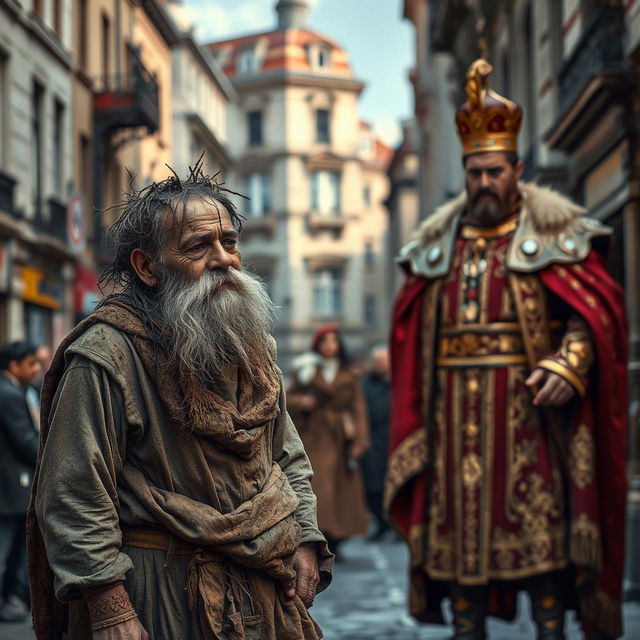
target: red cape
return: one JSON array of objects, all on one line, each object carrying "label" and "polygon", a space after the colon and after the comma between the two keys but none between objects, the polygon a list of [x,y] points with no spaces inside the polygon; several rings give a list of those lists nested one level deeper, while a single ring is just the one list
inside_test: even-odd
[{"label": "red cape", "polygon": [[[626,472],[627,424],[627,331],[622,288],[611,279],[601,257],[593,251],[581,263],[573,265],[552,265],[536,273],[545,288],[560,298],[585,319],[591,330],[597,356],[587,398],[580,402],[574,415],[580,420],[591,414],[596,448],[596,480],[593,491],[602,535],[601,563],[598,568],[578,569],[576,573],[581,617],[586,627],[601,628],[611,637],[622,634],[621,599],[624,553],[624,540],[627,485]],[[429,354],[430,345],[422,345],[424,322],[435,322],[436,313],[429,313],[424,301],[438,281],[429,281],[420,277],[410,277],[398,295],[393,314],[391,340],[392,396],[389,473],[387,479],[386,502],[391,522],[415,548],[416,537],[427,519],[428,435],[428,416],[424,416],[423,367],[433,363],[424,361],[420,354]],[[428,578],[415,562],[412,567],[411,613],[422,620],[438,620],[442,587]],[[499,602],[493,597],[492,613],[509,617],[512,613],[513,597]]]}]

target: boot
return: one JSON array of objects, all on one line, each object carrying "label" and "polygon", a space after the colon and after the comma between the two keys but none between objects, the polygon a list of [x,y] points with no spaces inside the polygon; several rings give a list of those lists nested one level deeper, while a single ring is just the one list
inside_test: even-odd
[{"label": "boot", "polygon": [[562,579],[558,574],[545,574],[531,579],[528,585],[528,590],[532,605],[532,616],[537,628],[537,639],[542,640],[565,640],[564,629],[565,611],[566,609],[563,596]]},{"label": "boot", "polygon": [[454,640],[486,640],[485,626],[488,606],[488,589],[486,585],[476,586],[464,586],[456,583],[451,586],[451,598],[455,631]]}]

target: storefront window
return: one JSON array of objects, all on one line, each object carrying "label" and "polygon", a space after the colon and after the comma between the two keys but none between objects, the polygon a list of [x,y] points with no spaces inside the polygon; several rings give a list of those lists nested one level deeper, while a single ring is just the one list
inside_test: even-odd
[{"label": "storefront window", "polygon": [[27,340],[36,345],[50,345],[52,334],[52,310],[43,307],[25,302],[24,311]]}]

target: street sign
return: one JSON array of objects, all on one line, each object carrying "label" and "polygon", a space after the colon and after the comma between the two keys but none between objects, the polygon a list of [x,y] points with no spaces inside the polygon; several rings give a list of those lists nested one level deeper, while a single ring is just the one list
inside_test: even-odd
[{"label": "street sign", "polygon": [[84,199],[83,194],[76,189],[71,195],[67,205],[67,234],[70,247],[76,253],[80,253],[86,248],[86,235],[84,211]]}]

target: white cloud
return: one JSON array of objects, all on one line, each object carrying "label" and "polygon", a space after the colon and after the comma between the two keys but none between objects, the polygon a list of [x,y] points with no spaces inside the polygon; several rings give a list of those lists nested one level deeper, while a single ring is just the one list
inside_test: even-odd
[{"label": "white cloud", "polygon": [[274,8],[276,4],[266,0],[259,2],[252,0],[218,0],[214,2],[210,0],[185,0],[185,7],[195,28],[196,39],[203,42],[221,40],[254,32],[267,31],[275,27],[276,19]]},{"label": "white cloud", "polygon": [[[275,9],[276,0],[183,0],[183,7],[195,29],[196,38],[202,42],[220,40],[255,32],[268,31],[275,28],[277,20]],[[321,0],[308,0],[310,8],[314,9],[320,4]]]}]

